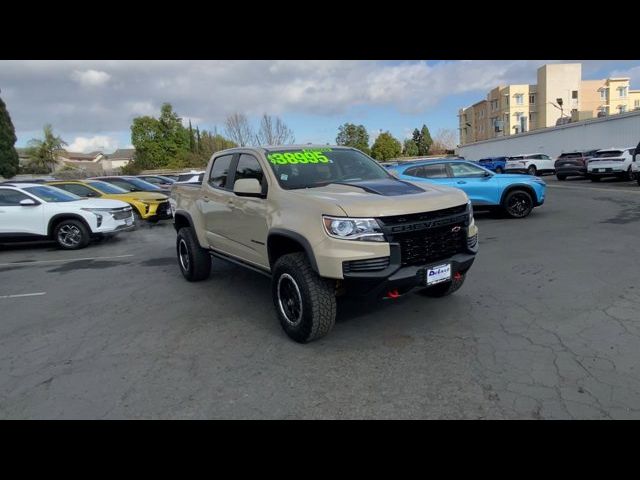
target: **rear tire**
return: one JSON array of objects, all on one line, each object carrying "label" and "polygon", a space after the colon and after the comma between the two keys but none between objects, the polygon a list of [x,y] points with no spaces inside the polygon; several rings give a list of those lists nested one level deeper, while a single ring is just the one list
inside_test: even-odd
[{"label": "rear tire", "polygon": [[556,175],[558,180],[561,181],[565,181],[567,177],[564,175]]},{"label": "rear tire", "polygon": [[90,243],[90,232],[86,225],[80,220],[69,219],[67,220],[63,220],[56,225],[53,234],[54,239],[62,249],[69,250],[75,250],[84,248]]},{"label": "rear tire", "polygon": [[453,293],[461,288],[464,282],[466,277],[466,273],[464,274],[460,274],[460,277],[456,279],[455,275],[452,281],[429,287],[423,290],[424,295],[432,297],[444,297],[449,295]]},{"label": "rear tire", "polygon": [[334,285],[330,280],[320,277],[312,268],[305,254],[300,252],[284,255],[279,258],[274,265],[272,280],[272,294],[275,308],[282,327],[286,334],[296,342],[305,343],[318,339],[329,333],[335,324],[336,308],[336,298]]},{"label": "rear tire", "polygon": [[200,246],[194,233],[190,227],[184,227],[179,230],[177,236],[176,247],[179,267],[181,272],[187,281],[193,282],[205,280],[209,277],[211,269],[211,257],[208,251]]},{"label": "rear tire", "polygon": [[599,182],[601,178],[597,176],[590,176],[590,180],[593,182]]},{"label": "rear tire", "polygon": [[509,192],[505,197],[502,204],[503,209],[508,216],[512,218],[525,218],[530,214],[534,207],[533,199],[530,193],[524,190],[516,189]]}]

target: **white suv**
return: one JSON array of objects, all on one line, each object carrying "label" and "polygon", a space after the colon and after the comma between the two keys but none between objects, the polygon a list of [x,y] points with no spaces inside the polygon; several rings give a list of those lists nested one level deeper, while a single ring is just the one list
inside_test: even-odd
[{"label": "white suv", "polygon": [[547,155],[543,153],[534,153],[530,154],[523,154],[509,157],[506,162],[504,172],[507,173],[525,173],[531,175],[541,175],[545,173],[555,174],[555,161]]},{"label": "white suv", "polygon": [[41,240],[52,239],[63,249],[77,249],[86,247],[92,237],[110,235],[133,228],[132,209],[128,204],[117,200],[95,199],[85,199],[51,186],[39,184],[17,183],[6,182],[0,184],[0,242],[9,241]]},{"label": "white suv", "polygon": [[635,148],[609,148],[599,150],[588,160],[587,172],[590,179],[595,182],[605,177],[616,177],[628,180],[633,180],[634,176],[632,166],[634,158]]}]

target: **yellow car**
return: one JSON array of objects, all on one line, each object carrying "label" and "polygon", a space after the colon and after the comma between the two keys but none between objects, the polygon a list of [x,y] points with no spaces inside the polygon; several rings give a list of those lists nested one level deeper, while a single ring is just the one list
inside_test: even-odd
[{"label": "yellow car", "polygon": [[47,182],[50,185],[82,197],[111,199],[124,201],[132,206],[134,214],[138,223],[142,219],[151,222],[155,222],[159,220],[172,218],[170,207],[167,196],[159,193],[145,192],[129,192],[117,186],[98,180],[85,180],[81,181],[77,180],[60,180]]}]

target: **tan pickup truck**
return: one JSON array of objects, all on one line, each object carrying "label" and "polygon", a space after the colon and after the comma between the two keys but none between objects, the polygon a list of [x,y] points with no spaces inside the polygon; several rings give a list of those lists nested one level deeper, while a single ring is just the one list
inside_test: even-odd
[{"label": "tan pickup truck", "polygon": [[171,189],[171,202],[177,234],[177,252],[179,268],[188,281],[197,281],[209,278],[212,255],[268,275],[271,279],[274,305],[284,331],[295,341],[306,342],[325,336],[335,324],[336,296],[351,295],[363,297],[395,298],[419,286],[432,296],[445,296],[460,288],[477,252],[477,233],[471,205],[465,193],[459,189],[423,184],[419,185],[396,179],[374,160],[354,148],[304,145],[237,148],[217,152],[210,161],[201,184],[176,184]]}]

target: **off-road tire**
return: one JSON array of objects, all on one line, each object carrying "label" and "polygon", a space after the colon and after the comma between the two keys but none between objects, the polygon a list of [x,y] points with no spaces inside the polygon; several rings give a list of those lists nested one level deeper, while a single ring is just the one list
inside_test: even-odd
[{"label": "off-road tire", "polygon": [[434,297],[444,297],[449,295],[460,289],[464,283],[467,274],[462,274],[457,280],[455,277],[449,282],[442,283],[434,286],[423,289],[422,293],[427,296]]},{"label": "off-road tire", "polygon": [[[55,227],[53,231],[53,239],[56,241],[60,248],[67,250],[76,250],[84,248],[88,245],[91,239],[91,235],[90,231],[82,221],[73,219],[67,219],[59,222]],[[64,232],[66,230],[71,230],[78,233],[72,236],[75,238],[72,242],[71,237],[66,241],[60,237],[65,237]]]},{"label": "off-road tire", "polygon": [[[330,280],[320,277],[312,268],[305,254],[299,252],[281,256],[275,263],[272,273],[272,293],[275,309],[283,330],[293,340],[300,343],[306,343],[321,338],[331,331],[335,323],[336,309],[336,303],[335,286]],[[284,283],[297,287],[301,304],[300,316],[293,322],[283,313],[286,308],[282,298],[278,295],[280,285],[281,294],[284,299]]]},{"label": "off-road tire", "polygon": [[209,277],[211,269],[211,257],[208,251],[200,246],[194,233],[191,227],[182,227],[177,234],[176,247],[178,266],[185,279],[191,282],[202,281]]}]

